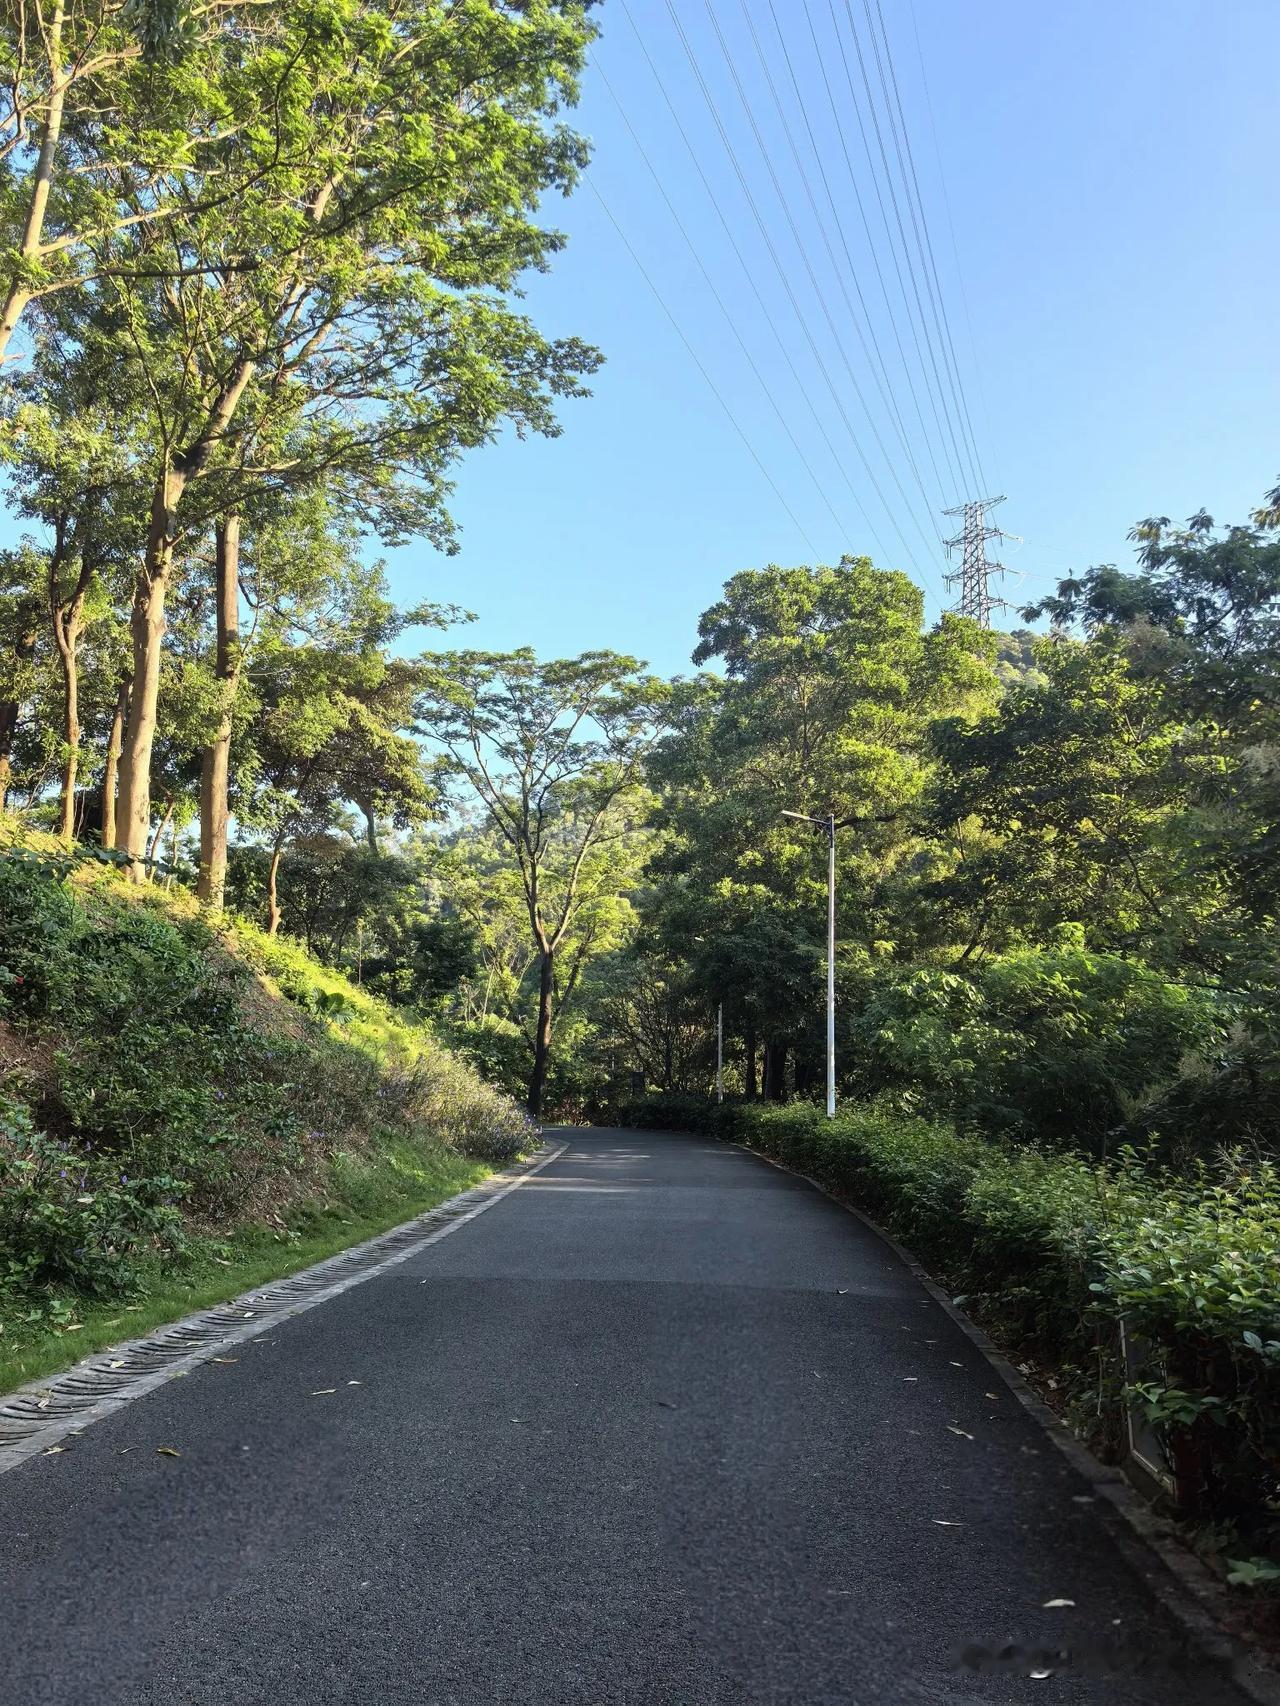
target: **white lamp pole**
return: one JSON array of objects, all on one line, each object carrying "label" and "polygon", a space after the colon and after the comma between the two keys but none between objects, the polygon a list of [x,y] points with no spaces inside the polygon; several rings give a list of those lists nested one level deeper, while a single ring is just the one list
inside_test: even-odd
[{"label": "white lamp pole", "polygon": [[723,1102],[723,1003],[719,1003],[718,1007],[717,1024],[717,1061],[716,1084],[716,1096],[718,1104]]},{"label": "white lamp pole", "polygon": [[828,841],[828,931],[827,954],[827,1118],[834,1118],[836,1110],[835,1023],[835,861],[837,820],[832,812],[824,818],[816,818],[799,812],[783,811],[782,816],[811,823],[825,829]]}]

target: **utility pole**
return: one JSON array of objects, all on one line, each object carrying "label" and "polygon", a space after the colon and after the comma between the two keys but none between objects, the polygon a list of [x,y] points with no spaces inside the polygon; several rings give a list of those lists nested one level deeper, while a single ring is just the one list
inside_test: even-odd
[{"label": "utility pole", "polygon": [[716,1083],[716,1098],[718,1103],[723,1103],[723,1003],[719,1003],[718,1007],[717,1022],[717,1060]]},{"label": "utility pole", "polygon": [[827,1118],[834,1118],[836,1109],[835,1032],[835,874],[836,830],[849,820],[837,820],[833,812],[822,818],[815,818],[806,814],[783,810],[782,816],[815,824],[826,832],[828,843],[828,918],[827,975]]},{"label": "utility pole", "polygon": [[1002,575],[1008,572],[1003,564],[989,560],[986,555],[986,541],[1013,537],[986,522],[986,512],[1005,501],[1003,495],[971,502],[943,511],[946,516],[963,516],[962,533],[946,541],[947,551],[962,548],[961,569],[945,577],[948,586],[960,585],[960,597],[953,608],[955,613],[976,620],[983,629],[990,629],[992,609],[1007,608],[1006,601],[992,596],[988,580],[992,574]]}]

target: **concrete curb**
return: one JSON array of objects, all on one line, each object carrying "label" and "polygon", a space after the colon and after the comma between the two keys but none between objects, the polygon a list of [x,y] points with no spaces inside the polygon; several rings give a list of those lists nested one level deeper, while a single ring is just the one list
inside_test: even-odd
[{"label": "concrete curb", "polygon": [[916,1257],[868,1215],[818,1181],[746,1144],[733,1142],[733,1148],[805,1182],[862,1223],[886,1245],[991,1366],[1022,1407],[1119,1521],[1108,1522],[1108,1529],[1140,1577],[1198,1648],[1225,1666],[1236,1685],[1259,1706],[1280,1706],[1280,1671],[1266,1656],[1224,1628],[1235,1605],[1225,1585],[1177,1539],[1172,1524],[1155,1514],[1118,1467],[1103,1464],[1038,1395],[987,1334],[963,1313],[936,1283]]},{"label": "concrete curb", "polygon": [[[319,1305],[405,1261],[487,1211],[564,1153],[567,1144],[543,1145],[531,1158],[399,1225],[308,1267],[208,1310],[199,1311],[141,1337],[95,1353],[54,1378],[29,1384],[0,1398],[0,1476],[36,1455],[48,1453],[63,1441],[230,1347]],[[18,1431],[4,1437],[4,1425]]]}]

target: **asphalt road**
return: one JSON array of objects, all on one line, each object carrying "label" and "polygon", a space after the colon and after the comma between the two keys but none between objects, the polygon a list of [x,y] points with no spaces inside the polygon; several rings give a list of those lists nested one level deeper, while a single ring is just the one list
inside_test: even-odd
[{"label": "asphalt road", "polygon": [[[1181,1636],[1118,1546],[1102,1509],[968,1341],[873,1234],[810,1187],[735,1149],[688,1137],[595,1131],[567,1133],[568,1153],[491,1210],[411,1260],[294,1319],[96,1424],[58,1456],[34,1458],[0,1479],[0,1702],[65,1706],[562,1703],[1098,1701],[1121,1706],[1243,1706],[1232,1683],[1188,1660]],[[1094,1650],[1094,1673],[1031,1677],[1032,1658],[980,1672],[956,1663],[966,1646],[1006,1646]]]}]

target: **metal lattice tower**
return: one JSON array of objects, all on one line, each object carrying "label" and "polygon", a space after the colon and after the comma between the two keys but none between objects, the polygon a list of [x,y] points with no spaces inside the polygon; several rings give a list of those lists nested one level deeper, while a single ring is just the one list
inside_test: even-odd
[{"label": "metal lattice tower", "polygon": [[990,629],[992,610],[1007,607],[1006,601],[993,596],[990,590],[990,576],[1008,573],[1003,564],[988,560],[985,547],[989,540],[1010,537],[997,527],[987,525],[986,512],[1006,500],[1001,496],[971,502],[944,511],[945,516],[963,516],[963,528],[960,534],[944,543],[949,551],[962,547],[961,569],[944,577],[948,586],[960,585],[960,596],[953,609],[958,614],[973,618],[984,628]]}]

